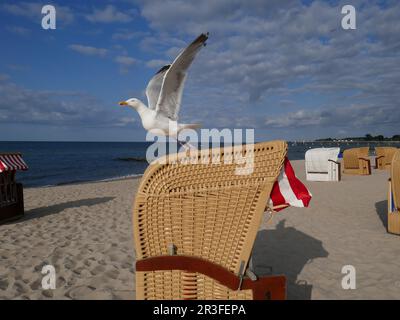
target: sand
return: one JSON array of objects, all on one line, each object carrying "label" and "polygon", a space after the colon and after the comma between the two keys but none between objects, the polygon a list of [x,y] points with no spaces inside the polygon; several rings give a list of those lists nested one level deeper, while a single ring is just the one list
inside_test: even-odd
[{"label": "sand", "polygon": [[[26,218],[0,226],[0,299],[135,299],[135,256],[133,248],[131,217],[132,202],[138,185],[138,179],[123,180],[54,187],[25,189]],[[342,182],[305,182],[304,161],[292,161],[296,172],[314,195],[309,209],[289,208],[277,214],[271,222],[263,224],[258,234],[254,250],[254,262],[256,274],[267,274],[272,270],[276,274],[285,274],[288,279],[288,299],[400,299],[400,237],[386,233],[387,191],[388,172],[374,170],[372,176],[343,176]],[[56,290],[41,290],[42,267],[47,264],[53,264],[56,270]],[[356,290],[344,290],[341,285],[343,275],[341,271],[344,265],[353,265],[356,270]]]},{"label": "sand", "polygon": [[[131,219],[131,211],[133,196],[138,184],[138,179],[43,188],[25,189],[25,218],[12,223],[0,226],[0,298],[37,299],[49,298],[66,299],[135,299],[134,264],[135,259],[133,247]],[[57,277],[55,290],[41,290],[42,277],[41,270],[45,264],[52,264],[55,268]]]}]

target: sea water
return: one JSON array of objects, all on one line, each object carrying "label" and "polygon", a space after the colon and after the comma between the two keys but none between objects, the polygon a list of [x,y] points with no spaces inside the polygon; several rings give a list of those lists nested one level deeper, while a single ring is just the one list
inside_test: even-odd
[{"label": "sea water", "polygon": [[[0,142],[0,152],[17,151],[23,153],[23,158],[29,166],[29,171],[17,173],[17,180],[23,183],[26,187],[51,186],[92,181],[117,179],[136,176],[142,174],[148,165],[146,158],[146,151],[151,142]],[[376,144],[363,142],[355,143],[343,143],[331,142],[327,143],[313,142],[298,143],[288,142],[289,148],[288,156],[290,160],[304,159],[305,152],[310,148],[325,147],[341,147],[342,151],[349,148],[369,145],[372,152]]]}]

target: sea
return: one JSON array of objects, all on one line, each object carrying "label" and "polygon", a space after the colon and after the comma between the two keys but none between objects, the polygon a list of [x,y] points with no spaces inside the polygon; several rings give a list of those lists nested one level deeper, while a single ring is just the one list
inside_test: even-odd
[{"label": "sea", "polygon": [[[17,151],[22,153],[23,158],[29,167],[27,171],[18,172],[17,180],[23,183],[25,187],[35,187],[52,186],[97,181],[103,181],[140,176],[148,166],[146,159],[146,151],[151,142],[0,142],[0,153]],[[288,156],[290,160],[304,159],[305,152],[311,148],[326,147],[340,147],[342,151],[349,148],[363,146],[370,146],[371,156],[375,146],[395,146],[400,147],[400,143],[388,142],[302,142],[289,142]]]}]

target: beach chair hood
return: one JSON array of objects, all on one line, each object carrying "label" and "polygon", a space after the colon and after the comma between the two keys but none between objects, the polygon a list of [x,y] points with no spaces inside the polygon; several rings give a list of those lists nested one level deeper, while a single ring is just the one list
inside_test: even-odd
[{"label": "beach chair hood", "polygon": [[318,148],[312,149],[307,151],[305,155],[306,167],[307,172],[323,173],[328,172],[329,168],[329,160],[338,161],[338,157],[340,152],[340,148]]},{"label": "beach chair hood", "polygon": [[20,153],[0,153],[0,173],[6,171],[27,170],[28,168],[27,164],[24,161]]}]

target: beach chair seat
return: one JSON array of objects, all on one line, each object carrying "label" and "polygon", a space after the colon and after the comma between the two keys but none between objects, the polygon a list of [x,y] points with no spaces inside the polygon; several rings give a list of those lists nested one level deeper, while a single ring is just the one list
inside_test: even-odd
[{"label": "beach chair seat", "polygon": [[398,149],[394,147],[376,147],[375,150],[376,155],[375,160],[375,168],[378,169],[390,169],[392,159],[394,155]]},{"label": "beach chair seat", "polygon": [[400,149],[397,150],[392,159],[391,170],[391,175],[389,180],[388,197],[388,232],[395,234],[400,235]]},{"label": "beach chair seat", "polygon": [[339,152],[340,154],[340,148],[314,148],[316,149],[311,149],[306,152],[305,155],[306,179],[309,181],[340,181],[341,175],[340,162],[338,162]]},{"label": "beach chair seat", "polygon": [[[272,188],[282,169],[287,151],[287,143],[282,141],[275,141],[249,145],[210,149],[166,156],[149,165],[141,180],[135,200],[133,212],[133,223],[136,259],[136,299],[286,299],[286,277],[281,275],[258,278],[248,270],[248,263],[265,208],[268,202]],[[250,166],[237,162],[240,156],[245,156]]]},{"label": "beach chair seat", "polygon": [[356,148],[348,149],[343,152],[343,173],[347,174],[362,175],[371,175],[371,166],[369,156],[369,147],[362,147]]}]

